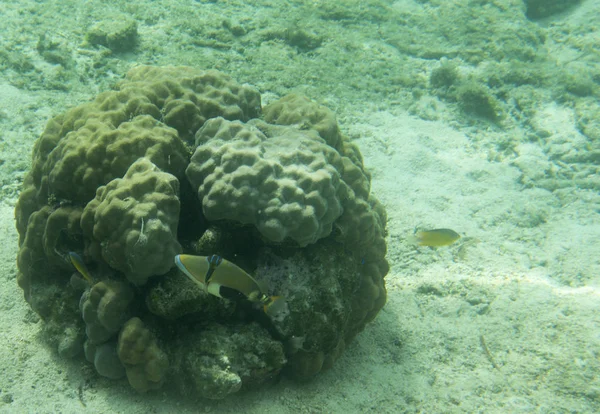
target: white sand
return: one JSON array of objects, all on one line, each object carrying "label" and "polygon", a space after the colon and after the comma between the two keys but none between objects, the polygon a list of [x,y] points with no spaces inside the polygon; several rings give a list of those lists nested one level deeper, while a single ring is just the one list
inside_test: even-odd
[{"label": "white sand", "polygon": [[[124,383],[99,379],[85,362],[62,361],[38,339],[41,324],[24,301],[15,280],[17,243],[12,206],[0,207],[0,310],[0,412],[81,412],[87,406],[86,412],[146,413],[151,412],[343,413],[456,412],[593,412],[600,409],[600,312],[600,290],[598,194],[571,189],[558,195],[539,189],[522,190],[517,182],[520,172],[509,164],[492,162],[471,143],[486,136],[470,137],[440,122],[421,121],[404,113],[376,112],[359,116],[365,122],[344,126],[351,136],[363,136],[357,141],[373,174],[373,191],[387,206],[389,217],[388,258],[392,267],[387,279],[389,301],[374,322],[352,343],[336,366],[306,385],[283,380],[272,388],[220,402],[174,400],[160,392],[138,396]],[[416,227],[450,227],[465,236],[455,245],[441,249],[415,248],[404,240]],[[577,287],[566,287],[567,280]],[[573,128],[567,123],[558,128]]]}]

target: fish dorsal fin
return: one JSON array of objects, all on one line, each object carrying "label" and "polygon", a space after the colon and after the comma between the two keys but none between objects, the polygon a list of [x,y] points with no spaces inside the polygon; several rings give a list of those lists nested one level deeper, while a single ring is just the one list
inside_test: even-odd
[{"label": "fish dorsal fin", "polygon": [[175,255],[175,264],[188,278],[201,287],[206,291],[206,285],[204,282],[206,275],[209,269],[209,262],[205,256],[198,256],[181,254],[183,255]]}]

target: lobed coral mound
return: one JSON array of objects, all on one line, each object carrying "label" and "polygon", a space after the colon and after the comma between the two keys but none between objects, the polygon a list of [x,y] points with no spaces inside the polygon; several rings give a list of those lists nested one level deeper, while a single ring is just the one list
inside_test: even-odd
[{"label": "lobed coral mound", "polygon": [[301,131],[295,129],[270,125],[258,120],[253,120],[245,124],[238,121],[228,121],[220,117],[206,122],[196,135],[196,148],[186,172],[189,181],[197,191],[206,218],[211,221],[224,220],[254,225],[267,241],[280,242],[289,239],[304,247],[330,234],[334,223],[341,215],[352,190],[341,179],[343,164],[341,155],[325,143],[314,130]]},{"label": "lobed coral mound", "polygon": [[[370,178],[358,149],[340,131],[333,112],[300,95],[289,95],[261,109],[259,92],[216,71],[201,71],[193,68],[140,66],[131,70],[117,88],[52,119],[34,147],[32,169],[27,176],[15,212],[19,235],[18,282],[29,304],[45,321],[47,336],[62,356],[75,357],[84,353],[100,375],[114,379],[126,377],[133,388],[141,392],[171,385],[181,393],[220,399],[238,391],[253,389],[284,374],[305,380],[332,366],[349,342],[374,318],[386,301],[384,278],[387,273],[385,233],[386,209],[370,194]],[[287,310],[275,319],[247,300],[223,299],[208,294],[174,268],[173,256],[180,254],[220,255],[241,267],[274,295],[285,296]],[[89,276],[78,275],[69,259],[71,251],[83,257]]]}]

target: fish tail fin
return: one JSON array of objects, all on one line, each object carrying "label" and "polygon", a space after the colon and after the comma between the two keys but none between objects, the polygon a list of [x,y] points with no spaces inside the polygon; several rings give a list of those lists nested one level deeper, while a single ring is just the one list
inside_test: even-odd
[{"label": "fish tail fin", "polygon": [[408,244],[413,245],[420,245],[420,239],[416,233],[415,234],[407,236],[405,239]]},{"label": "fish tail fin", "polygon": [[85,273],[81,273],[81,274],[87,282],[91,285],[95,284],[93,279],[89,273],[90,272],[83,272]]},{"label": "fish tail fin", "polygon": [[286,300],[283,296],[270,296],[268,301],[264,303],[263,307],[263,311],[269,316],[274,317],[280,317],[283,315],[287,315],[289,312]]},{"label": "fish tail fin", "polygon": [[266,299],[263,304],[263,309],[265,313],[268,313],[268,310],[279,300],[284,298],[281,296],[271,296]]}]

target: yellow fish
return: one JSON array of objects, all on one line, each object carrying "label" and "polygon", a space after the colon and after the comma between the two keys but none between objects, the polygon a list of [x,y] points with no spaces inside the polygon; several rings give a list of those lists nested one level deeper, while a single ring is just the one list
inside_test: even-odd
[{"label": "yellow fish", "polygon": [[93,284],[93,279],[86,266],[83,260],[77,253],[73,252],[69,252],[69,257],[72,264],[76,269],[85,279],[85,280],[91,284]]},{"label": "yellow fish", "polygon": [[185,275],[205,291],[217,297],[233,298],[230,290],[243,294],[250,302],[261,304],[265,313],[272,317],[281,318],[283,313],[287,313],[287,304],[283,297],[277,296],[268,296],[255,279],[242,269],[233,263],[217,255],[207,256],[182,255],[175,255],[175,264]]},{"label": "yellow fish", "polygon": [[437,247],[446,246],[451,244],[457,241],[461,236],[457,233],[450,229],[436,229],[424,231],[417,231],[413,237],[409,238],[411,241],[421,246]]}]

